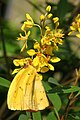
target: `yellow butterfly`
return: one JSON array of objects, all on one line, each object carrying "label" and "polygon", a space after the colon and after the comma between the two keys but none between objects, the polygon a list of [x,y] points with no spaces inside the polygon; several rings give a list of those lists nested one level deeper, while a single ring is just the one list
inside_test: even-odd
[{"label": "yellow butterfly", "polygon": [[49,103],[47,98],[46,95],[44,88],[42,84],[40,75],[37,73],[35,68],[30,65],[27,67],[25,67],[20,70],[14,78],[10,86],[8,93],[7,100],[8,108],[12,110],[24,110],[35,111],[42,110],[49,106]]}]

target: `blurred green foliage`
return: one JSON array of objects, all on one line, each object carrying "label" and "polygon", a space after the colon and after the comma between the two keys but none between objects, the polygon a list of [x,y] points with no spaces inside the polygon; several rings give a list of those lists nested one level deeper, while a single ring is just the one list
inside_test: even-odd
[{"label": "blurred green foliage", "polygon": [[[13,77],[11,74],[11,73],[15,67],[12,62],[14,58],[18,58],[23,56],[23,54],[21,53],[19,53],[21,44],[18,43],[16,39],[19,35],[18,33],[20,32],[17,28],[15,29],[14,30],[10,24],[10,23],[2,18],[0,26],[0,120],[47,120],[80,120],[80,95],[79,97],[80,91],[80,80],[79,82],[80,76],[80,69],[79,71],[80,63],[80,56],[76,54],[80,49],[80,45],[75,43],[74,42],[74,36],[70,37],[69,38],[67,34],[69,30],[69,27],[75,17],[79,12],[80,8],[80,2],[78,6],[75,6],[68,2],[68,0],[60,0],[58,4],[54,4],[53,2],[49,2],[46,0],[45,4],[47,5],[51,5],[52,7],[52,11],[51,11],[54,16],[58,16],[60,19],[60,27],[64,30],[65,34],[64,42],[62,46],[59,47],[59,51],[58,52],[54,52],[54,54],[61,58],[61,61],[59,63],[55,64],[54,63],[55,69],[54,73],[50,71],[44,74],[43,83],[45,89],[49,100],[50,101],[50,105],[49,108],[45,109],[45,110],[33,113],[17,111],[12,111],[8,110],[6,103],[7,95],[7,91],[11,81]],[[39,39],[38,36],[39,32],[37,28],[36,31],[36,33],[33,32],[33,36],[36,36],[38,40]],[[75,49],[71,47],[72,44],[76,44],[73,46],[79,45],[76,47],[78,47],[76,51],[73,50]],[[30,48],[32,48],[32,45],[30,41],[28,43]],[[76,41],[80,42],[80,39],[76,39],[75,37]],[[37,6],[36,3],[34,7]],[[71,40],[72,38],[72,42]]]}]

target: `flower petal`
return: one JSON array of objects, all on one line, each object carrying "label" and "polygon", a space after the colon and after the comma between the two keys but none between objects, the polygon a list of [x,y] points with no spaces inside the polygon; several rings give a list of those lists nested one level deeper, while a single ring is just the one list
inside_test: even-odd
[{"label": "flower petal", "polygon": [[39,50],[40,48],[40,44],[37,42],[35,42],[34,45],[34,49],[35,49]]},{"label": "flower petal", "polygon": [[37,55],[33,60],[33,65],[36,66],[39,64],[39,57]]},{"label": "flower petal", "polygon": [[42,67],[40,71],[42,73],[44,73],[48,71],[50,69],[47,67]]},{"label": "flower petal", "polygon": [[48,64],[49,69],[53,71],[54,71],[54,66],[53,66],[50,64]]},{"label": "flower petal", "polygon": [[14,74],[20,71],[21,68],[16,68],[18,69],[14,69],[12,73],[13,74]]},{"label": "flower petal", "polygon": [[29,14],[27,12],[26,16],[27,20],[32,22],[33,24],[33,20]]},{"label": "flower petal", "polygon": [[49,60],[54,63],[61,61],[60,60],[60,58],[56,57],[53,57]]},{"label": "flower petal", "polygon": [[31,49],[26,52],[31,56],[35,55],[36,54],[35,50]]},{"label": "flower petal", "polygon": [[76,34],[77,37],[80,38],[80,34]]}]

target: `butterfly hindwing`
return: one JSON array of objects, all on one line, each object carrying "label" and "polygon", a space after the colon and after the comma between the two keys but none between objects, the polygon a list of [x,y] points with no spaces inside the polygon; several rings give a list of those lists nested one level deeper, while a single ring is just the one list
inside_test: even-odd
[{"label": "butterfly hindwing", "polygon": [[33,101],[33,108],[35,105],[37,111],[38,110],[42,110],[49,106],[49,103],[44,89],[42,82],[40,78],[40,76],[37,72],[36,74],[34,88]]},{"label": "butterfly hindwing", "polygon": [[28,104],[32,104],[30,102],[33,84],[34,77],[36,72],[34,68],[31,66],[29,66],[29,67],[21,69],[14,78],[10,86],[8,93],[8,98],[7,100],[8,108],[14,110],[25,110],[30,109],[29,107],[31,106]]}]

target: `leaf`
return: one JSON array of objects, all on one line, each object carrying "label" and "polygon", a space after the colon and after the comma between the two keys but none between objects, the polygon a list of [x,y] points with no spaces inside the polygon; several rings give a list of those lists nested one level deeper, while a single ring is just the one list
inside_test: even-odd
[{"label": "leaf", "polygon": [[57,6],[57,12],[56,10],[57,14],[57,15],[60,19],[62,22],[64,19],[64,17],[67,13],[72,11],[74,7],[72,7],[74,6],[67,1],[69,0],[60,0]]},{"label": "leaf", "polygon": [[45,91],[49,92],[47,91],[51,90],[51,88],[47,82],[42,81],[43,85],[45,89]]},{"label": "leaf", "polygon": [[56,93],[52,94],[48,94],[48,96],[50,100],[58,112],[60,110],[62,102],[61,104],[61,100],[58,94]]},{"label": "leaf", "polygon": [[31,113],[30,112],[26,112],[27,118],[28,120],[32,120],[31,117]]},{"label": "leaf", "polygon": [[22,114],[21,114],[18,119],[19,120],[29,120],[26,115]]},{"label": "leaf", "polygon": [[73,92],[80,91],[80,87],[76,86],[71,86],[71,88],[67,89],[63,89],[64,94],[65,93],[69,93]]},{"label": "leaf", "polygon": [[41,113],[39,112],[33,112],[32,114],[33,120],[41,120]]},{"label": "leaf", "polygon": [[4,78],[0,77],[0,86],[7,87],[8,89],[10,85],[10,81]]},{"label": "leaf", "polygon": [[[76,92],[78,91],[79,93],[78,94],[80,94],[79,90],[80,92],[80,87],[76,86],[70,86],[72,87],[68,86],[63,86],[65,87],[60,86],[58,87],[53,88],[49,90],[48,89],[48,93],[55,93],[62,94],[63,92],[63,94],[67,93]],[[77,96],[78,96],[79,95],[77,95]]]},{"label": "leaf", "polygon": [[49,77],[48,82],[49,82],[55,85],[60,86],[62,86],[57,82],[58,81],[53,78],[54,77]]},{"label": "leaf", "polygon": [[47,120],[57,120],[56,116],[55,116],[54,112],[50,112],[47,117]]},{"label": "leaf", "polygon": [[63,93],[62,89],[63,91],[62,87],[55,87],[53,88],[49,90],[48,89],[48,93],[53,93],[62,94]]},{"label": "leaf", "polygon": [[[70,114],[69,117],[71,120],[76,120],[80,120],[80,117],[76,115],[77,116],[74,116]],[[71,119],[71,118],[72,118],[73,119]]]},{"label": "leaf", "polygon": [[75,116],[75,120],[80,120],[80,117],[79,116]]}]

